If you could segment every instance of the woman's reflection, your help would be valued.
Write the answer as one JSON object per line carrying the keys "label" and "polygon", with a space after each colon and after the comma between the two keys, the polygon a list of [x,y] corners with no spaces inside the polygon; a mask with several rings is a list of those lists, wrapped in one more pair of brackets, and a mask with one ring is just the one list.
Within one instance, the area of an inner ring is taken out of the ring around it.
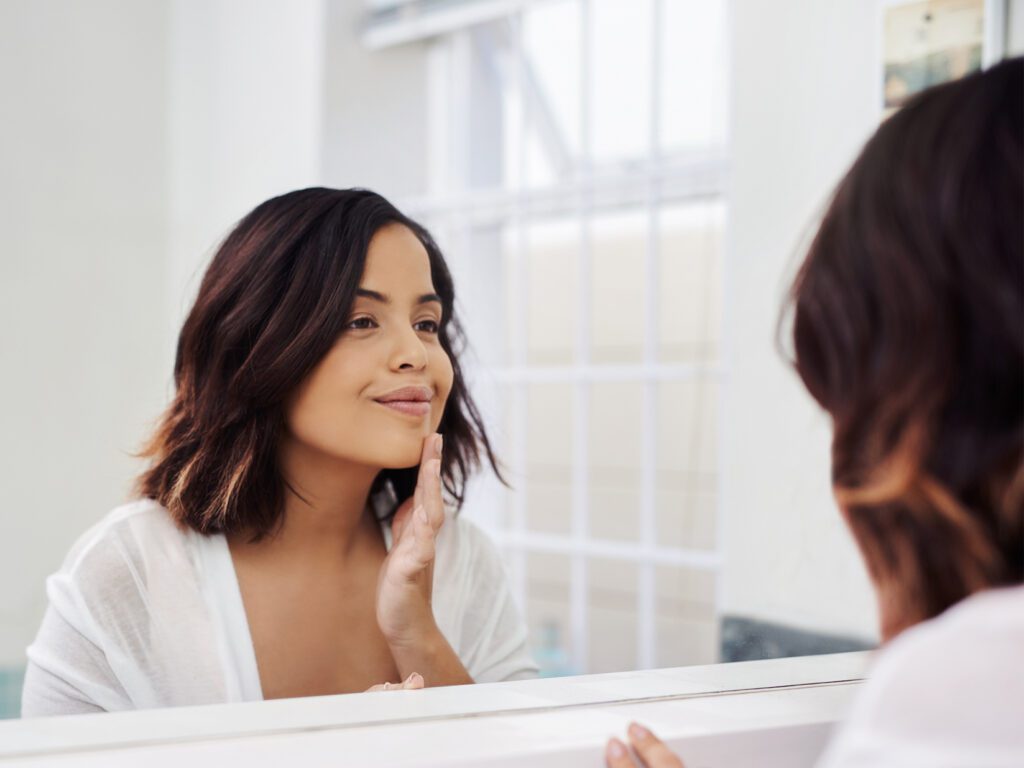
{"label": "woman's reflection", "polygon": [[140,500],[116,509],[77,541],[59,572],[48,579],[49,608],[29,655],[22,706],[24,716],[103,711],[351,692],[376,686],[405,688],[524,678],[537,673],[526,647],[527,631],[511,600],[496,551],[478,530],[462,518],[445,516],[444,495],[457,510],[468,474],[484,459],[496,466],[489,442],[461,373],[456,353],[461,343],[450,273],[430,235],[375,193],[309,188],[266,201],[244,218],[217,251],[179,337],[175,374],[176,393],[145,453],[152,464],[138,481]]}

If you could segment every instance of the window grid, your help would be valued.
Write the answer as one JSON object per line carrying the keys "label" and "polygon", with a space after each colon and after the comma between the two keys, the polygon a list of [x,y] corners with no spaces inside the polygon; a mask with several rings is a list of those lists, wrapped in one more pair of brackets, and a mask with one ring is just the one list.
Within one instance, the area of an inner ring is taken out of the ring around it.
{"label": "window grid", "polygon": [[[572,534],[575,551],[571,553],[570,610],[574,663],[581,670],[589,670],[589,624],[587,590],[587,560],[584,553],[588,537],[589,466],[588,462],[590,382],[585,379],[577,379],[574,385],[572,463]],[[579,197],[580,241],[578,254],[577,293],[578,323],[574,360],[577,365],[587,366],[590,360],[591,318],[590,262],[592,253],[591,228],[591,191],[587,182],[592,174],[592,136],[590,116],[590,101],[593,55],[593,45],[591,33],[592,9],[590,0],[582,0],[580,18],[583,33],[581,37],[580,96],[580,125],[581,169],[584,182],[581,186]]]}
{"label": "window grid", "polygon": [[[472,228],[483,222],[501,222],[515,234],[508,254],[513,260],[513,296],[521,308],[529,305],[529,228],[536,215],[566,211],[565,201],[569,200],[580,225],[576,283],[578,310],[573,364],[560,366],[530,364],[528,357],[527,313],[520,313],[513,327],[506,357],[509,364],[482,371],[483,377],[504,385],[509,394],[505,403],[512,425],[508,454],[514,470],[523,470],[529,457],[526,424],[530,406],[527,385],[538,382],[568,382],[573,386],[570,532],[562,536],[528,529],[525,492],[512,494],[507,522],[491,533],[508,556],[512,589],[520,605],[527,606],[527,556],[536,552],[566,556],[570,563],[570,599],[571,663],[577,671],[587,672],[590,639],[588,605],[588,561],[598,557],[637,565],[637,668],[656,666],[656,566],[672,566],[711,572],[715,577],[715,608],[720,607],[722,506],[716,470],[715,550],[658,546],[656,521],[658,384],[706,376],[719,388],[726,377],[718,362],[663,363],[658,360],[660,209],[667,202],[724,200],[725,159],[719,151],[663,157],[661,148],[659,103],[663,83],[660,28],[665,0],[653,0],[650,66],[653,79],[648,154],[645,164],[629,163],[594,175],[590,99],[593,56],[591,0],[579,0],[581,29],[579,98],[581,163],[570,182],[539,189],[526,189],[527,153],[520,150],[517,182],[511,190],[466,190],[466,147],[467,84],[456,77],[449,97],[447,162],[455,171],[429,197],[406,206],[416,215],[444,223],[459,254],[466,254]],[[644,285],[643,351],[641,364],[594,364],[590,363],[592,223],[595,210],[640,204],[646,208],[647,244],[643,259]],[[637,542],[610,541],[589,536],[589,405],[592,384],[611,381],[641,382],[642,404],[639,538]],[[510,14],[511,87],[521,91],[527,76],[521,11]],[[470,66],[472,31],[460,31],[446,37],[449,68],[463,71]],[[522,98],[516,132],[520,148],[525,147],[531,119],[529,99]]]}

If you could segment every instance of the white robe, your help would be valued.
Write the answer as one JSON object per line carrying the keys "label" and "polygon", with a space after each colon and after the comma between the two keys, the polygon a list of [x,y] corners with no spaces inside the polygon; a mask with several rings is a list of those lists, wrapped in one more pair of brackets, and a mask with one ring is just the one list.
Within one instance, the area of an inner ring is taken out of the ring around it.
{"label": "white robe", "polygon": [[[77,540],[60,570],[47,579],[48,608],[34,643],[29,648],[22,702],[22,717],[262,700],[262,692],[248,623],[226,538],[221,534],[207,536],[175,526],[167,511],[155,501],[143,500],[116,508]],[[510,595],[497,551],[484,534],[466,519],[449,517],[437,538],[432,606],[438,626],[475,682],[492,682],[536,676],[538,670],[527,649],[527,630]],[[391,547],[390,526],[382,525],[387,546]]]}
{"label": "white robe", "polygon": [[983,591],[962,601],[937,618],[922,623],[900,634],[878,657],[848,717],[819,764],[819,768],[1019,768],[1024,765],[1024,585]]}

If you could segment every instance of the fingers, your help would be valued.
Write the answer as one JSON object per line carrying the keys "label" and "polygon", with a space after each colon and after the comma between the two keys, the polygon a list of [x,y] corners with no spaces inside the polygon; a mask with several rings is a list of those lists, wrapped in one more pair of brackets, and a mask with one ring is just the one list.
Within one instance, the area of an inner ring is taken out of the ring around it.
{"label": "fingers", "polygon": [[422,506],[414,512],[413,527],[413,535],[410,539],[410,550],[409,559],[417,565],[417,570],[427,567],[435,558],[435,542],[436,530],[430,520],[427,510]]}
{"label": "fingers", "polygon": [[440,476],[441,468],[441,459],[433,459],[427,465],[428,477],[424,490],[421,506],[427,510],[429,522],[435,531],[439,530],[444,522],[444,506],[442,497]]}
{"label": "fingers", "polygon": [[417,479],[417,484],[414,493],[414,506],[422,506],[426,476],[426,467],[429,462],[440,455],[440,450],[438,447],[438,443],[441,439],[437,433],[433,433],[425,438],[421,447],[421,456],[419,464],[419,471]]}
{"label": "fingers", "polygon": [[413,673],[402,683],[402,688],[408,690],[415,690],[424,688],[424,678],[418,673]]}
{"label": "fingers", "polygon": [[422,677],[419,673],[412,673],[401,684],[388,682],[375,685],[368,689],[367,692],[391,691],[404,690],[416,690],[424,688],[424,681]]}
{"label": "fingers", "polygon": [[441,454],[443,441],[441,435],[435,433],[424,440],[416,486],[413,496],[402,503],[392,519],[392,540],[396,543],[401,542],[415,510],[422,508],[426,510],[428,522],[435,532],[441,528],[445,519],[441,480]]}
{"label": "fingers", "polygon": [[629,740],[633,748],[640,759],[642,765],[648,768],[684,768],[682,761],[666,745],[647,729],[636,723],[632,723],[628,730]]}
{"label": "fingers", "polygon": [[394,572],[401,579],[414,582],[432,562],[435,556],[435,532],[423,507],[418,507],[410,516],[406,525],[405,534],[392,554]]}
{"label": "fingers", "polygon": [[436,530],[440,528],[444,520],[444,509],[440,476],[441,472],[441,461],[443,453],[443,439],[441,435],[435,433],[424,440],[424,443],[415,495],[415,506],[422,506],[426,508],[431,522]]}
{"label": "fingers", "polygon": [[606,744],[605,755],[606,765],[610,768],[635,768],[636,764],[633,760],[624,744],[617,739],[613,738]]}
{"label": "fingers", "polygon": [[393,545],[401,540],[402,536],[411,514],[415,506],[413,498],[409,498],[399,506],[392,519],[391,527]]}

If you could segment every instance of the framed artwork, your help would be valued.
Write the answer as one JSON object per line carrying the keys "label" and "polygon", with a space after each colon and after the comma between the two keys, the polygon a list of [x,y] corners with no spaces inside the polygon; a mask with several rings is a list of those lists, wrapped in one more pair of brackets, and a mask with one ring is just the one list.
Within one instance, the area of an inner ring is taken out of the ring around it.
{"label": "framed artwork", "polygon": [[1003,58],[1006,0],[881,0],[881,86],[880,100],[885,116],[898,108],[916,93],[934,85],[956,79],[985,67]]}

